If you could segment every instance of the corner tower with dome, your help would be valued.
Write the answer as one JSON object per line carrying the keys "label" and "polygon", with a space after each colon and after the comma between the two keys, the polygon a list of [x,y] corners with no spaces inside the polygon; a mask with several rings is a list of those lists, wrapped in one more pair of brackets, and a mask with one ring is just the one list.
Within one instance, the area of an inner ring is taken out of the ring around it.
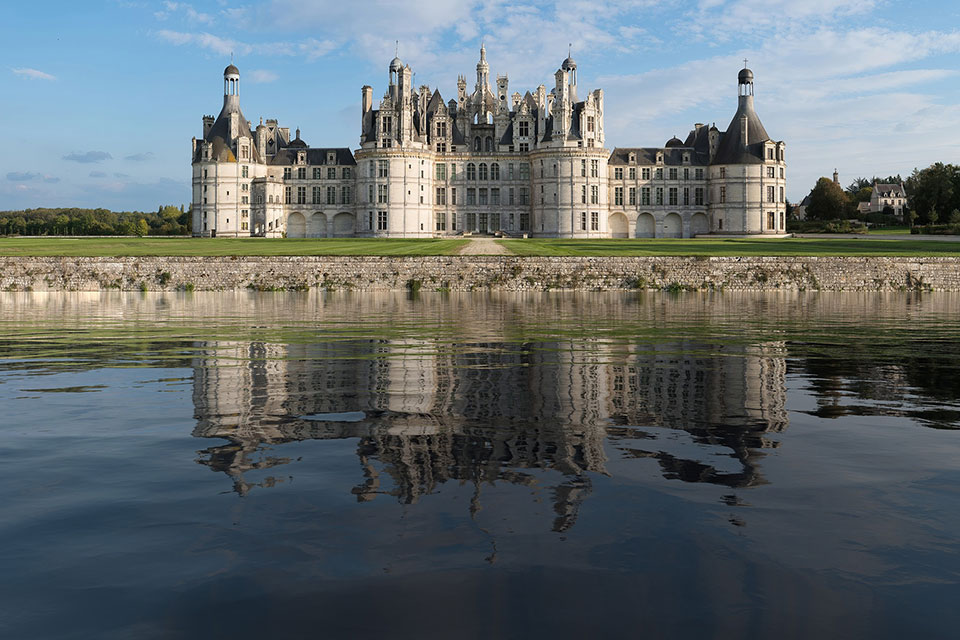
{"label": "corner tower with dome", "polygon": [[224,72],[224,103],[219,117],[203,117],[203,138],[193,140],[193,234],[200,236],[333,237],[431,237],[470,233],[498,233],[560,238],[619,238],[690,237],[712,234],[781,234],[785,232],[785,143],[771,140],[754,109],[754,74],[746,68],[738,76],[738,110],[726,131],[698,123],[685,139],[674,137],[661,147],[619,147],[610,152],[605,148],[604,91],[578,92],[578,66],[569,53],[554,74],[552,87],[510,93],[508,75],[492,76],[486,48],[482,44],[472,91],[464,75],[458,76],[456,98],[445,102],[439,90],[413,86],[413,70],[397,56],[389,63],[387,88],[376,104],[372,86],[362,86],[359,149],[313,147],[269,118],[254,128],[242,115],[239,100],[240,72],[232,63]]}

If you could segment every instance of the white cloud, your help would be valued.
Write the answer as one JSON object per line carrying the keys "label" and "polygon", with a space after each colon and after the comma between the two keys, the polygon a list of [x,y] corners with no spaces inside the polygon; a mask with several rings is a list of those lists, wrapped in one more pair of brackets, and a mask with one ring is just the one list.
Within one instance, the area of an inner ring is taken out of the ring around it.
{"label": "white cloud", "polygon": [[54,75],[32,68],[14,68],[10,70],[15,74],[27,78],[44,80],[53,81],[57,79]]}
{"label": "white cloud", "polygon": [[187,3],[166,1],[162,3],[163,9],[154,13],[155,17],[160,20],[165,20],[175,15],[180,15],[188,21],[192,23],[196,23],[209,24],[214,22],[214,17],[209,14],[199,12],[191,5]]}
{"label": "white cloud", "polygon": [[262,84],[275,82],[279,77],[275,72],[267,70],[253,70],[245,73],[245,76],[248,81],[255,84]]}
{"label": "white cloud", "polygon": [[248,50],[247,46],[232,40],[220,37],[206,32],[196,33],[179,32],[170,30],[160,30],[155,33],[161,39],[178,46],[193,45],[209,50],[217,54],[225,56],[235,52]]}

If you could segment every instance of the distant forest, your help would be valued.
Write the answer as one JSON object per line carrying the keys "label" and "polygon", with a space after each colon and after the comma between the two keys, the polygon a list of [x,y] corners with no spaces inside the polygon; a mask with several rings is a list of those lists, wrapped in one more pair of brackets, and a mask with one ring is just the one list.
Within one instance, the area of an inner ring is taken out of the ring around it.
{"label": "distant forest", "polygon": [[14,211],[0,211],[0,235],[59,236],[160,236],[190,235],[192,212],[176,206],[160,206],[156,212],[116,212],[105,209],[45,208]]}

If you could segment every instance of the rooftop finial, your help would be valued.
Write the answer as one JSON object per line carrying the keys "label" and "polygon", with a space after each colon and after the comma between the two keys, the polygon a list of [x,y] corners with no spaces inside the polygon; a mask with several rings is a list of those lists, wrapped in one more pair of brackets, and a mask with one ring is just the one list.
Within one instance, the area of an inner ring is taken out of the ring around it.
{"label": "rooftop finial", "polygon": [[572,56],[572,43],[568,43],[568,58],[571,58]]}
{"label": "rooftop finial", "polygon": [[746,69],[748,66],[748,59],[746,58],[744,58],[744,68]]}
{"label": "rooftop finial", "polygon": [[396,40],[395,43],[395,57],[399,57],[399,40]]}

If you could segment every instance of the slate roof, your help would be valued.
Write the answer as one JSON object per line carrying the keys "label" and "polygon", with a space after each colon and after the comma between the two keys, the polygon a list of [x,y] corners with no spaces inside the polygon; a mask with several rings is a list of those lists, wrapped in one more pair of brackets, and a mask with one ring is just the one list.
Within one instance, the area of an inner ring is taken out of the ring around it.
{"label": "slate roof", "polygon": [[[685,147],[663,148],[633,148],[617,147],[612,152],[608,162],[612,165],[630,165],[629,158],[630,153],[635,154],[637,160],[634,164],[640,166],[657,165],[657,153],[663,153],[663,166],[705,166],[709,163],[704,156],[693,149]],[[683,159],[684,153],[690,153],[690,163],[685,165]]]}
{"label": "slate roof", "polygon": [[[225,105],[214,124],[204,137],[204,141],[212,144],[211,159],[220,162],[237,162],[230,132],[229,111]],[[238,122],[238,136],[245,136],[251,140],[251,151],[254,162],[263,162],[255,144],[253,144],[253,136],[249,123],[238,108],[237,112]],[[198,144],[195,161],[200,160],[201,150]]]}
{"label": "slate roof", "polygon": [[879,197],[906,197],[902,184],[878,183],[874,184],[874,192],[878,194]]}
{"label": "slate roof", "polygon": [[[307,158],[307,165],[328,165],[327,158],[328,152],[335,152],[335,156],[334,165],[339,165],[354,166],[357,164],[352,152],[349,148],[310,148],[306,150]],[[286,166],[295,164],[299,149],[292,149],[288,147],[278,151],[275,155],[268,159],[268,164],[275,166]]]}
{"label": "slate roof", "polygon": [[[763,149],[763,143],[770,139],[753,107],[752,99],[741,98],[738,109],[726,131],[722,136],[713,164],[723,165],[728,164],[755,164],[764,162]],[[748,145],[743,145],[743,139],[742,118],[745,114],[747,118]]]}

